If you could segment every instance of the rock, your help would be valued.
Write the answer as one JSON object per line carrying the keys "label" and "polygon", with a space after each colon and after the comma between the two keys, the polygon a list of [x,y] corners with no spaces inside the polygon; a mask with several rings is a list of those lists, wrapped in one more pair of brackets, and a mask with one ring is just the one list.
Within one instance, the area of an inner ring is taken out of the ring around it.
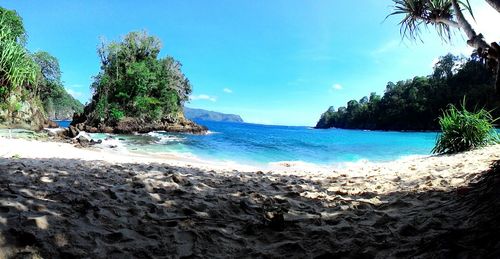
{"label": "rock", "polygon": [[114,132],[114,129],[113,128],[108,126],[109,127],[104,127],[102,132],[105,133],[109,133],[107,134],[112,133]]}
{"label": "rock", "polygon": [[2,103],[9,104],[15,104],[16,108],[14,111],[6,106],[0,106],[0,127],[9,128],[15,128],[32,130],[37,131],[42,130],[46,121],[46,116],[41,105],[35,100],[30,97],[24,98],[21,93],[16,92],[12,92],[11,95]]}
{"label": "rock", "polygon": [[64,130],[57,131],[57,136],[55,137],[64,138],[68,137],[69,131],[67,128],[62,129]]}
{"label": "rock", "polygon": [[68,131],[68,137],[73,138],[77,137],[80,131],[81,130],[78,130],[75,126],[71,125],[70,124]]}
{"label": "rock", "polygon": [[92,139],[88,134],[89,133],[83,132],[85,131],[80,131],[76,137],[75,138],[82,147],[86,147],[90,145],[93,140]]}
{"label": "rock", "polygon": [[68,134],[68,129],[62,128],[58,128],[54,129],[52,128],[48,128],[43,131],[46,132],[48,136],[52,137],[61,138],[65,138]]}
{"label": "rock", "polygon": [[117,133],[127,134],[134,133],[145,133],[153,131],[162,131],[197,134],[203,134],[207,132],[207,128],[203,126],[198,125],[192,121],[185,118],[182,112],[175,114],[166,115],[165,117],[157,121],[151,121],[134,117],[124,117],[118,122],[114,122],[102,121],[101,119],[95,118],[95,115],[91,112],[93,107],[88,105],[85,109],[83,114],[74,114],[73,119],[70,125],[73,125],[77,129],[81,131],[85,130],[86,132]]}
{"label": "rock", "polygon": [[80,131],[78,135],[74,138],[72,138],[76,140],[76,143],[78,143],[83,147],[87,147],[91,145],[100,144],[102,143],[102,140],[96,140],[98,141],[93,140],[89,134],[84,131]]}
{"label": "rock", "polygon": [[51,120],[47,120],[45,124],[46,128],[59,128],[59,125],[55,122]]}
{"label": "rock", "polygon": [[78,143],[83,147],[88,147],[90,145],[90,141],[88,140],[84,137],[80,136],[81,137],[77,137]]}

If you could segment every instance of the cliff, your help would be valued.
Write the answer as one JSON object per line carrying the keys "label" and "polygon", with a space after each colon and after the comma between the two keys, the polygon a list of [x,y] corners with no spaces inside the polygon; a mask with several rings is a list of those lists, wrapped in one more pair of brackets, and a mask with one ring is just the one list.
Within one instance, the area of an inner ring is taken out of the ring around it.
{"label": "cliff", "polygon": [[62,86],[58,86],[56,90],[51,93],[43,102],[44,107],[48,117],[51,120],[71,120],[74,113],[79,113],[83,112],[84,105],[77,100],[66,91]]}

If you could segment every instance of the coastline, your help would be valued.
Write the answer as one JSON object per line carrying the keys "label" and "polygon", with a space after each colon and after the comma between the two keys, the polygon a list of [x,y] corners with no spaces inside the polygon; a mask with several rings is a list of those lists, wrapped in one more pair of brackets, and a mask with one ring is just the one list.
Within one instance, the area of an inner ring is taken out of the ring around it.
{"label": "coastline", "polygon": [[[125,148],[108,148],[103,146],[79,147],[67,142],[50,139],[41,140],[34,137],[27,139],[19,135],[14,134],[13,138],[0,136],[0,157],[8,158],[13,156],[27,158],[45,158],[78,159],[88,161],[97,160],[115,164],[120,163],[163,163],[175,166],[190,167],[207,170],[263,171],[274,172],[326,175],[330,174],[361,171],[383,170],[408,165],[414,166],[416,170],[421,169],[418,164],[436,163],[440,160],[451,162],[457,157],[463,156],[463,154],[447,155],[406,155],[393,160],[385,161],[373,161],[362,159],[357,161],[341,162],[330,164],[319,164],[302,161],[279,161],[267,163],[242,163],[238,161],[222,160],[221,161],[205,159],[192,155],[170,152],[153,153],[144,151],[132,151]],[[480,152],[484,150],[497,149],[500,154],[500,144],[498,144],[469,152]]]}
{"label": "coastline", "polygon": [[[0,244],[0,257],[10,257],[19,254],[46,257],[99,257],[114,256],[157,257],[168,254],[174,257],[194,256],[209,257],[315,257],[319,256],[336,257],[454,257],[449,250],[462,255],[491,257],[499,244],[492,242],[481,242],[473,251],[469,243],[496,234],[500,225],[490,222],[500,219],[496,206],[500,204],[500,196],[489,193],[495,185],[484,181],[499,175],[486,173],[493,161],[500,160],[500,144],[456,155],[409,158],[379,163],[364,162],[349,164],[342,168],[315,168],[307,164],[293,164],[266,171],[256,167],[182,160],[178,157],[149,157],[137,154],[119,154],[91,148],[81,149],[65,143],[17,139],[0,138],[0,236],[4,242]],[[460,235],[452,231],[463,229]],[[445,235],[447,242],[440,242]]]}
{"label": "coastline", "polygon": [[[0,146],[4,147],[0,152],[0,157],[8,158],[14,156],[18,156],[26,158],[58,158],[65,159],[98,160],[113,163],[165,163],[175,166],[188,167],[192,167],[209,170],[219,170],[258,171],[301,172],[326,174],[351,168],[369,167],[376,166],[383,166],[390,163],[397,163],[419,159],[424,159],[433,155],[405,155],[393,160],[383,161],[373,161],[362,159],[355,161],[343,162],[339,162],[328,164],[319,164],[311,162],[301,161],[280,161],[265,163],[257,163],[228,160],[217,160],[205,158],[201,158],[195,155],[172,152],[152,152],[133,150],[123,147],[116,148],[115,142],[106,142],[93,146],[87,147],[83,147],[64,141],[53,139],[36,138],[37,133],[27,138],[20,133],[13,133],[13,137],[0,136]],[[111,148],[107,146],[115,146],[115,148]],[[49,131],[52,129],[45,129]]]}

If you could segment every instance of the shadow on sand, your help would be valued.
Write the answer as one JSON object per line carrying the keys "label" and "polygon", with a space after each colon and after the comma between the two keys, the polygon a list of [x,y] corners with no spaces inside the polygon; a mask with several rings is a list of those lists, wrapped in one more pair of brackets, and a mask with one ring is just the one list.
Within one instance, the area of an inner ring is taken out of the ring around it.
{"label": "shadow on sand", "polygon": [[[353,195],[330,193],[327,189],[328,182],[309,181],[295,176],[270,175],[260,172],[219,172],[170,166],[163,164],[108,164],[104,162],[56,159],[0,159],[0,257],[93,258],[109,258],[138,257],[143,258],[250,257],[315,258],[367,257],[439,257],[444,258],[467,257],[500,257],[500,251],[500,177],[499,162],[475,182],[454,191],[399,192],[386,194],[364,193]],[[306,198],[308,192],[325,193],[314,198]],[[382,203],[377,205],[366,201],[376,196]],[[340,185],[349,179],[329,178]]]}

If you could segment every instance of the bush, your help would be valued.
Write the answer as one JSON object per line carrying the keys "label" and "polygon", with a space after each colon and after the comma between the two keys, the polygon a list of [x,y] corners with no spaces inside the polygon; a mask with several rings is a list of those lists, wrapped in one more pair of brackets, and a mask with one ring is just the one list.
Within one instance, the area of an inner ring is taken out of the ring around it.
{"label": "bush", "polygon": [[442,132],[437,138],[436,145],[431,152],[440,154],[449,153],[456,153],[466,151],[492,143],[498,139],[498,136],[493,127],[494,120],[489,112],[483,109],[476,112],[470,112],[466,110],[464,101],[460,110],[453,105],[449,106],[448,110],[444,111],[443,115],[439,117],[439,122]]}
{"label": "bush", "polygon": [[111,108],[110,111],[110,117],[113,121],[118,122],[125,116],[124,112],[117,108]]}

